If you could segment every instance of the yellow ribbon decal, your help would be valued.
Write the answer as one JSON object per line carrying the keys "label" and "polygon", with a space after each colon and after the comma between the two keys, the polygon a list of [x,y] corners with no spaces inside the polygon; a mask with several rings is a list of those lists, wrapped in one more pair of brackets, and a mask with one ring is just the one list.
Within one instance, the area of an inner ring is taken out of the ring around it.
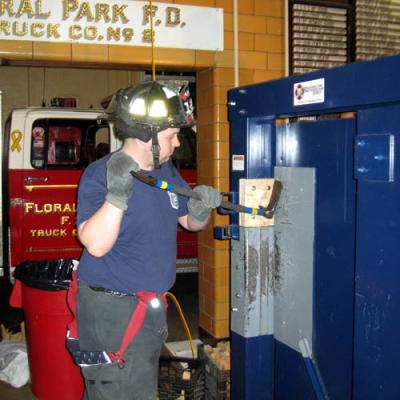
{"label": "yellow ribbon decal", "polygon": [[13,130],[11,134],[12,143],[11,147],[11,151],[15,151],[20,152],[22,149],[20,143],[22,138],[22,134],[20,130]]}

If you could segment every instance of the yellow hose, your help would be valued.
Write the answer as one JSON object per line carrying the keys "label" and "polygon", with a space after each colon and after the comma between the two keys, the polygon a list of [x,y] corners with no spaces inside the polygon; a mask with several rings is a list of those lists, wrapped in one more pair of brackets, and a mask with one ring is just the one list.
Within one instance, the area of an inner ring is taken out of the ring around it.
{"label": "yellow hose", "polygon": [[170,292],[166,292],[166,295],[172,299],[175,305],[180,317],[187,336],[191,350],[193,359],[195,359],[196,358],[192,340],[191,334],[186,321],[183,313],[179,303],[176,297]]}
{"label": "yellow hose", "polygon": [[152,0],[149,0],[150,12],[150,17],[151,37],[151,47],[152,67],[152,79],[153,81],[156,79],[155,68],[155,55],[154,36],[154,32],[153,13],[153,9]]}
{"label": "yellow hose", "polygon": [[[180,317],[188,339],[192,353],[192,357],[195,358],[195,353],[191,336],[190,331],[179,303],[175,296],[171,292],[167,292],[166,295],[172,299],[175,305]],[[150,12],[150,17],[151,39],[152,71],[152,80],[155,80],[156,77],[155,72],[155,55],[154,34],[153,11],[153,7],[152,0],[149,0]]]}

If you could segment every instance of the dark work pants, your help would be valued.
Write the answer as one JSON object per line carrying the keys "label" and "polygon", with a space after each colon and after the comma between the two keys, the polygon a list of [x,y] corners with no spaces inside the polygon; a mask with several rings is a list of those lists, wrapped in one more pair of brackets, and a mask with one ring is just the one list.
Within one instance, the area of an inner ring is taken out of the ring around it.
{"label": "dark work pants", "polygon": [[[161,348],[167,336],[166,316],[164,306],[161,301],[160,307],[154,308],[149,304],[148,306],[145,320],[139,332],[124,354],[126,361],[122,369],[116,363],[91,366],[82,368],[82,372],[85,379],[85,399],[90,400],[155,400],[157,393],[159,357]],[[109,351],[115,352],[119,349],[124,332],[138,301],[135,296],[115,296],[107,293],[94,291],[85,283],[80,280],[77,298],[77,312],[80,346],[82,350]]]}

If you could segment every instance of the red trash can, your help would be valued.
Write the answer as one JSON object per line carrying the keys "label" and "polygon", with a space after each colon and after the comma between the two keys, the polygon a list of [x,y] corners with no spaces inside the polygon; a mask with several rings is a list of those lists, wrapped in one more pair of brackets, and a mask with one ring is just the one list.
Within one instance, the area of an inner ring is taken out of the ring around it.
{"label": "red trash can", "polygon": [[[38,284],[37,286],[46,288],[46,290],[35,288],[35,279],[27,278],[28,287],[20,273],[15,275],[20,277],[22,282],[17,278],[10,300],[10,305],[14,307],[22,307],[24,311],[26,336],[29,365],[31,377],[31,386],[33,394],[40,400],[81,400],[84,390],[84,382],[79,367],[74,363],[70,354],[65,347],[67,325],[73,318],[67,304],[67,289],[62,290],[59,285],[54,284],[56,280],[50,280],[50,285],[36,277],[36,282],[40,282],[45,285]],[[51,290],[51,282],[56,290]],[[25,265],[25,269],[30,267]]]}

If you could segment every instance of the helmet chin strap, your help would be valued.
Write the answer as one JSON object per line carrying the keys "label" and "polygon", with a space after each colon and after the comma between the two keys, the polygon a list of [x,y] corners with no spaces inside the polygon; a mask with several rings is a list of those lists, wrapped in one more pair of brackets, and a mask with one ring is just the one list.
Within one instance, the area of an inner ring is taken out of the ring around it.
{"label": "helmet chin strap", "polygon": [[159,158],[160,156],[160,147],[158,141],[158,133],[155,129],[152,133],[152,144],[151,149],[153,157],[154,168],[157,169],[158,169],[161,167]]}

